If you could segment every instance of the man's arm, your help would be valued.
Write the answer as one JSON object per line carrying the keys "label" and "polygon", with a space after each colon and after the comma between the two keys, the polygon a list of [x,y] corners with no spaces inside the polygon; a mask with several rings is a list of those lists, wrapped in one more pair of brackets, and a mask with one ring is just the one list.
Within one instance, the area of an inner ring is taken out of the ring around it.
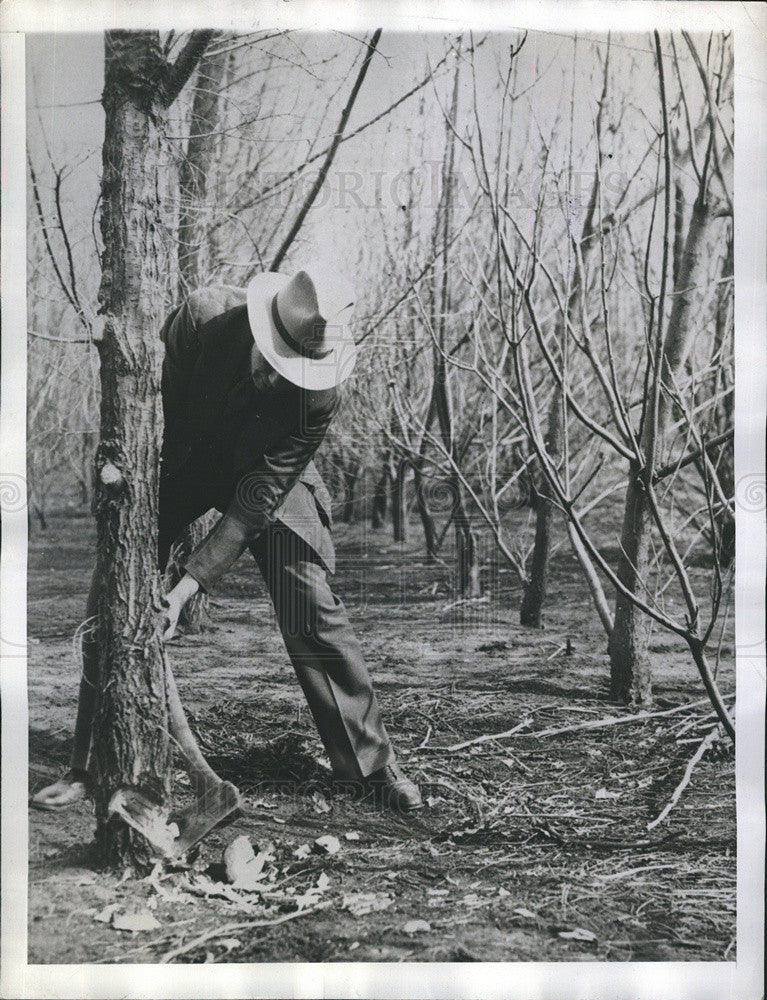
{"label": "man's arm", "polygon": [[335,405],[309,414],[303,419],[301,428],[276,442],[268,448],[255,467],[240,480],[227,511],[187,561],[184,569],[208,592],[213,589],[221,577],[259,535],[274,519],[274,515],[284,499],[296,483],[322,441],[335,411]]}

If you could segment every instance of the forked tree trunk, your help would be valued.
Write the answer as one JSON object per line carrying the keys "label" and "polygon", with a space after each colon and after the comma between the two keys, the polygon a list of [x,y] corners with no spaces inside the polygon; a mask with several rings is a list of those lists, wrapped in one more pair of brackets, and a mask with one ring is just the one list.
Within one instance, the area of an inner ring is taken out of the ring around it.
{"label": "forked tree trunk", "polygon": [[[708,206],[701,196],[694,203],[679,270],[678,281],[665,334],[662,368],[662,383],[672,388],[682,372],[696,331],[696,320],[702,313],[702,300],[705,296],[703,248],[710,218]],[[613,628],[608,644],[611,667],[611,689],[613,697],[628,703],[648,705],[652,697],[652,675],[647,650],[649,620],[626,596],[618,593]],[[643,482],[644,469],[635,460],[630,466],[621,536],[621,551],[617,570],[620,581],[633,593],[638,593],[647,583],[651,517],[647,495]],[[665,435],[671,410],[668,394],[661,390],[656,421],[648,402],[641,444],[645,459],[649,458],[648,450],[653,438],[659,449]]]}
{"label": "forked tree trunk", "polygon": [[143,840],[123,823],[108,819],[108,802],[119,787],[137,788],[160,802],[168,799],[170,758],[168,732],[165,656],[161,636],[163,609],[157,561],[158,476],[162,428],[160,389],[162,349],[158,334],[163,317],[168,276],[168,258],[162,213],[167,169],[162,150],[166,110],[188,77],[212,33],[196,31],[171,68],[164,60],[157,31],[112,31],[105,34],[105,131],[101,193],[102,277],[99,298],[105,322],[103,337],[98,343],[101,365],[101,423],[96,459],[97,584],[98,602],[95,631],[98,651],[98,686],[92,737],[97,828],[96,838],[105,861],[147,861]]}
{"label": "forked tree trunk", "polygon": [[[539,628],[541,624],[541,614],[546,595],[552,521],[554,512],[552,489],[546,476],[540,475],[540,486],[536,488],[536,530],[530,574],[525,586],[520,612],[520,623],[525,626]],[[554,465],[558,465],[561,453],[563,424],[562,401],[561,391],[556,391],[552,398],[548,419],[548,431],[546,441],[547,451]]]}
{"label": "forked tree trunk", "polygon": [[140,789],[162,802],[169,793],[169,748],[164,653],[159,626],[162,609],[160,582],[157,566],[157,493],[162,420],[160,394],[161,344],[157,334],[163,318],[168,255],[162,239],[163,169],[160,158],[165,111],[159,99],[165,66],[156,32],[114,32],[106,32],[104,103],[106,117],[103,162],[101,227],[104,246],[99,297],[106,324],[99,346],[101,365],[101,436],[96,456],[96,492],[98,608],[97,626],[99,686],[93,734],[93,760],[95,768],[97,839],[105,860],[116,862],[141,854],[141,840],[125,824],[107,821],[107,807],[112,794],[122,785]]}

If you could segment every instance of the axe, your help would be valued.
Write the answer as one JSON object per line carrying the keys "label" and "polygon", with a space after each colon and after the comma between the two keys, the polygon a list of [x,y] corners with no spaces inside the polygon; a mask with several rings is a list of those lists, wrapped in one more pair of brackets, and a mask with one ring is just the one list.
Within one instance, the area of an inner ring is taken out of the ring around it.
{"label": "axe", "polygon": [[185,768],[191,780],[196,797],[195,801],[184,809],[173,812],[136,789],[120,788],[113,794],[108,807],[108,815],[116,815],[140,833],[166,859],[179,858],[207,834],[216,825],[238,809],[244,810],[239,790],[230,782],[222,780],[207,763],[189,726],[178,692],[170,664],[166,661],[167,696],[170,731],[186,761]]}

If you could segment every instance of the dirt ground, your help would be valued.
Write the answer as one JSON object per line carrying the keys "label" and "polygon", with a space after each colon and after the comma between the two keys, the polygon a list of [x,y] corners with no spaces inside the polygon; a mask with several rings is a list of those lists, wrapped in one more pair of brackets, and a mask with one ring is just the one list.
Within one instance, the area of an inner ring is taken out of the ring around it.
{"label": "dirt ground", "polygon": [[[734,754],[729,742],[717,741],[707,750],[667,819],[647,830],[669,801],[713,719],[699,679],[680,641],[656,631],[652,644],[657,712],[678,711],[594,729],[582,724],[627,714],[608,699],[606,644],[578,569],[566,547],[556,552],[543,631],[524,630],[518,623],[519,586],[504,566],[489,565],[482,579],[490,599],[456,605],[446,565],[425,565],[419,543],[393,544],[389,532],[342,525],[335,530],[339,561],[335,587],[351,610],[402,765],[421,786],[428,807],[414,818],[399,818],[333,790],[326,758],[286,656],[255,566],[246,555],[229,575],[214,599],[214,631],[177,639],[170,652],[183,701],[212,765],[244,792],[248,815],[210,834],[185,868],[156,868],[151,876],[99,870],[91,847],[94,819],[88,802],[60,815],[30,810],[29,963],[332,961],[718,961],[735,959],[736,837]],[[59,777],[68,762],[79,672],[72,635],[82,619],[95,535],[90,517],[60,516],[29,542],[29,616],[30,792]],[[248,836],[264,865],[259,891],[242,891],[225,882],[221,853],[238,835]],[[724,635],[719,680],[725,695],[733,692],[732,636]],[[140,916],[148,929],[129,931],[116,927],[126,913]],[[313,842],[326,834],[338,838],[338,851],[323,854]],[[517,728],[517,733],[461,747],[465,742]],[[188,788],[180,771],[174,785],[182,799]]]}

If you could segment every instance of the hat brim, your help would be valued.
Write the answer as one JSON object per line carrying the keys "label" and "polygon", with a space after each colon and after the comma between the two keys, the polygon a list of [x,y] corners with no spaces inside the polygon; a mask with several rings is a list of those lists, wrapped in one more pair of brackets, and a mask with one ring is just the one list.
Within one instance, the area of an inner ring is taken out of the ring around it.
{"label": "hat brim", "polygon": [[258,348],[268,363],[282,376],[292,383],[304,388],[318,390],[327,389],[338,385],[351,375],[356,359],[356,347],[348,324],[329,326],[325,329],[331,352],[324,359],[310,359],[296,352],[286,344],[275,327],[271,312],[271,303],[275,294],[289,283],[290,278],[283,274],[266,272],[253,277],[247,286],[247,310],[251,333]]}

